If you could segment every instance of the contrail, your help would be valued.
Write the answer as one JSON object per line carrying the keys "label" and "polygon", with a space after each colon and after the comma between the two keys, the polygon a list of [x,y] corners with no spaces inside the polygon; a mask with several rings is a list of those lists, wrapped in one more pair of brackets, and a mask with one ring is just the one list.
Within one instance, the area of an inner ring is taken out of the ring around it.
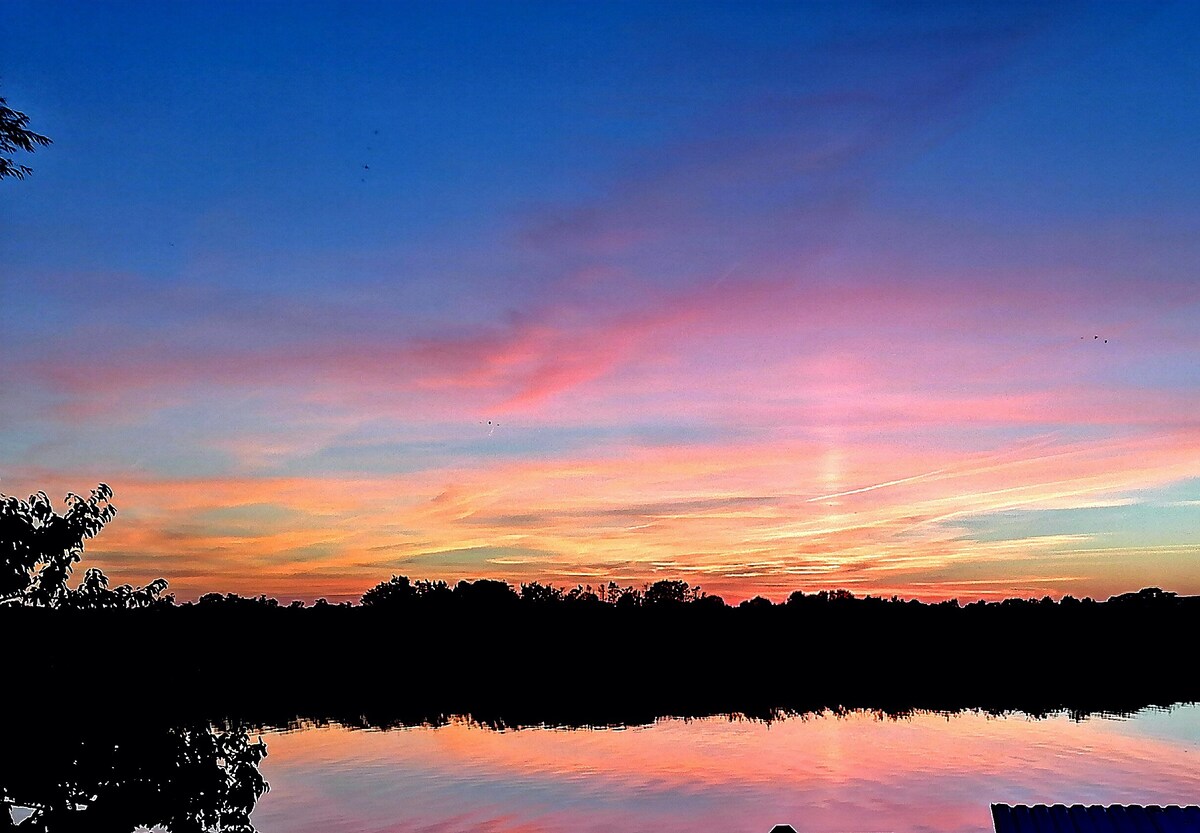
{"label": "contrail", "polygon": [[944,468],[909,477],[893,480],[846,491],[808,498],[806,502],[815,502],[862,493],[896,485],[917,481],[943,473],[948,470]]}
{"label": "contrail", "polygon": [[984,456],[975,460],[956,466],[945,467],[925,473],[888,481],[846,491],[822,495],[807,499],[806,502],[817,502],[871,491],[892,486],[914,482],[946,474],[956,477],[979,473],[1015,463],[1019,463],[1059,456],[1071,452],[1063,452],[1032,458],[1022,458],[984,467],[978,464],[991,460],[1002,460],[1024,451],[1044,447],[1054,440],[1057,433],[1041,437],[997,453]]}

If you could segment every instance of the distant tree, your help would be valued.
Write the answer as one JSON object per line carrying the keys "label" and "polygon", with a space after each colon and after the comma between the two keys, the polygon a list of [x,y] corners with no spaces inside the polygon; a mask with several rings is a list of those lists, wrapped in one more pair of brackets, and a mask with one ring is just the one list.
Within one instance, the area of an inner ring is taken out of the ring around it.
{"label": "distant tree", "polygon": [[614,605],[619,609],[626,609],[641,606],[643,601],[643,591],[630,586],[619,589]]}
{"label": "distant tree", "polygon": [[66,510],[61,515],[55,512],[47,495],[40,491],[25,500],[0,494],[0,603],[44,607],[92,608],[97,607],[144,607],[158,602],[168,583],[160,577],[141,589],[125,585],[110,590],[107,577],[98,569],[89,569],[79,587],[71,590],[67,583],[83,553],[84,541],[95,536],[116,514],[116,507],[111,504],[112,490],[103,482],[85,498],[70,492],[65,498]]}
{"label": "distant tree", "polygon": [[1110,597],[1108,601],[1111,603],[1140,605],[1170,603],[1176,598],[1176,593],[1169,591],[1165,591],[1157,587],[1147,587],[1135,592],[1126,593]]}
{"label": "distant tree", "polygon": [[548,584],[544,585],[536,581],[524,583],[520,586],[520,597],[523,603],[540,605],[560,603],[563,599],[563,594],[560,589]]}
{"label": "distant tree", "polygon": [[693,601],[698,609],[709,610],[725,609],[727,606],[722,596],[716,595],[711,595],[704,593],[695,587],[697,593]]}
{"label": "distant tree", "polygon": [[768,599],[762,596],[756,596],[751,599],[744,600],[738,605],[738,609],[754,611],[760,611],[771,610],[774,604]]}
{"label": "distant tree", "polygon": [[646,589],[643,602],[647,605],[677,605],[689,601],[692,595],[691,589],[686,581],[680,580],[661,580],[655,582]]}
{"label": "distant tree", "polygon": [[32,173],[32,168],[12,161],[11,154],[17,151],[32,152],[39,146],[48,146],[53,140],[28,129],[29,117],[23,113],[10,109],[5,98],[0,97],[0,179],[9,177],[21,180]]}
{"label": "distant tree", "polygon": [[453,592],[456,599],[460,602],[482,608],[506,605],[516,601],[518,597],[507,583],[502,581],[486,579],[481,579],[473,582],[463,580],[456,585]]}
{"label": "distant tree", "polygon": [[590,585],[584,586],[578,585],[567,592],[562,596],[563,601],[571,605],[588,605],[600,603],[600,598],[592,589]]}
{"label": "distant tree", "polygon": [[790,608],[802,608],[806,603],[806,601],[812,599],[812,596],[806,596],[802,590],[795,590],[787,598],[785,604]]}
{"label": "distant tree", "polygon": [[418,580],[415,584],[417,595],[422,601],[437,604],[442,604],[453,598],[452,588],[443,580],[432,581],[428,580]]}
{"label": "distant tree", "polygon": [[361,598],[361,604],[366,607],[384,608],[402,604],[414,598],[417,592],[406,576],[393,575],[388,581],[379,584],[365,592]]}

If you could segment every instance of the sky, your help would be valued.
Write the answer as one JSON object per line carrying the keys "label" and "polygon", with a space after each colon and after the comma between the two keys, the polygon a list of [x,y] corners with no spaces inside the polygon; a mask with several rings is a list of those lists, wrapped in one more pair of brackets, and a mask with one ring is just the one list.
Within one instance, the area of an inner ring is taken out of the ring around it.
{"label": "sky", "polygon": [[350,600],[391,575],[586,584],[684,579],[731,600],[834,588],[926,599],[1109,595],[1149,586],[1200,594],[1200,104],[1200,3],[621,3],[4,2],[0,93],[55,144],[23,159],[35,174],[0,186],[0,493],[65,495],[109,483],[119,515],[88,547],[84,562],[132,584],[163,576],[181,600],[209,591]]}

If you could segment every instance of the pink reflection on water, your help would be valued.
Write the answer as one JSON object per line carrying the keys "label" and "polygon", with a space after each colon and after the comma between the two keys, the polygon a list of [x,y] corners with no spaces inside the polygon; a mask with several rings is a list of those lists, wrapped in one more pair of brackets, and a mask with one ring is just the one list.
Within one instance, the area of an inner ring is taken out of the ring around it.
{"label": "pink reflection on water", "polygon": [[665,721],[651,727],[622,730],[528,730],[497,732],[464,724],[383,732],[315,729],[269,737],[264,771],[272,786],[253,816],[261,833],[277,831],[495,831],[499,833],[566,831],[739,831],[767,833],[773,824],[787,821],[802,833],[889,831],[986,831],[991,827],[988,805],[993,802],[1189,803],[1200,793],[1200,708],[1191,706],[1125,721],[1005,718],[922,715],[894,722],[863,714],[763,724],[722,720]]}

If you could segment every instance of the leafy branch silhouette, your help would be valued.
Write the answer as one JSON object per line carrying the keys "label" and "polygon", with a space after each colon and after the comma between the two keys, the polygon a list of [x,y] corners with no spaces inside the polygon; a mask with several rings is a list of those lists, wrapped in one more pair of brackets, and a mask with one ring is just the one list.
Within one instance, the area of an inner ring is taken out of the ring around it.
{"label": "leafy branch silhouette", "polygon": [[108,578],[98,568],[89,568],[78,588],[69,588],[68,582],[83,554],[84,542],[96,536],[116,515],[117,509],[111,502],[113,494],[109,486],[101,482],[86,498],[70,492],[65,498],[66,510],[60,514],[55,511],[47,494],[41,490],[25,500],[0,494],[0,605],[20,605],[38,607],[84,609],[148,607],[170,599],[162,595],[169,584],[165,579],[159,578],[140,588],[124,585],[110,589]]}
{"label": "leafy branch silhouette", "polygon": [[28,129],[29,118],[26,114],[9,108],[5,98],[0,97],[0,179],[11,178],[22,180],[32,173],[32,169],[26,165],[14,162],[10,155],[17,151],[34,152],[36,148],[51,145],[52,139]]}
{"label": "leafy branch silhouette", "polygon": [[[87,724],[26,727],[6,732],[6,745],[14,740],[22,755],[6,754],[0,764],[0,830],[66,833],[77,831],[133,832],[136,828],[155,827],[178,833],[253,833],[250,815],[258,799],[269,789],[257,766],[267,754],[264,742],[251,740],[243,728],[218,732],[207,726],[139,727],[135,731]],[[14,819],[14,810],[25,815],[19,822]]]}

